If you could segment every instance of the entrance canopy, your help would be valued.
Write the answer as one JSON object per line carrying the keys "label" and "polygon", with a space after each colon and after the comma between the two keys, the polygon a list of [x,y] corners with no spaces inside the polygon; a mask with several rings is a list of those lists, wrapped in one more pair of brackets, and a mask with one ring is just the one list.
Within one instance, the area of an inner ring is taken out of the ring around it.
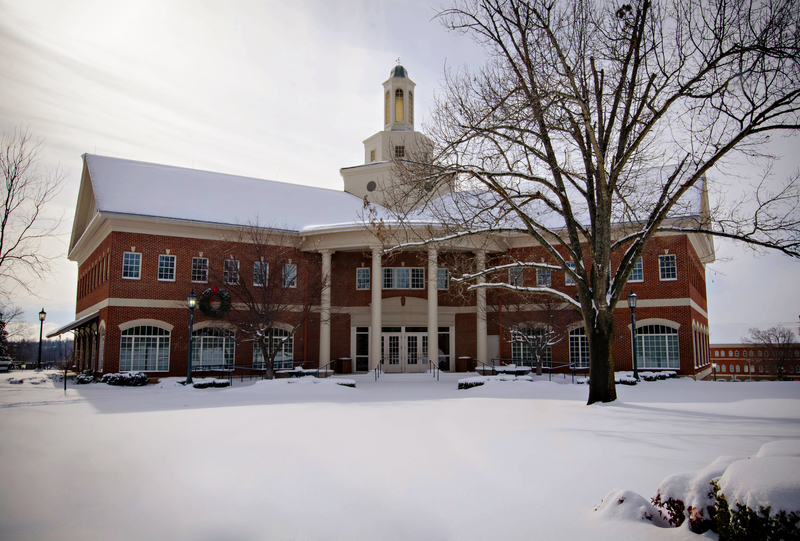
{"label": "entrance canopy", "polygon": [[99,316],[99,311],[95,311],[95,312],[74,321],[46,335],[46,338],[51,338],[73,330],[91,321]]}

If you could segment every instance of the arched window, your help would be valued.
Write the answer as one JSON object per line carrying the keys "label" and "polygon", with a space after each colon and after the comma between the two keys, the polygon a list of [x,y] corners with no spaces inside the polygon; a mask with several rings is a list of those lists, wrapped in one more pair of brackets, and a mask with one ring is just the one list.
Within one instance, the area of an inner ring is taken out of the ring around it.
{"label": "arched window", "polygon": [[400,122],[404,121],[404,112],[403,93],[403,89],[397,89],[395,93],[395,122]]}
{"label": "arched window", "polygon": [[215,367],[232,366],[234,362],[234,332],[222,328],[209,327],[193,331],[192,352],[192,367]]}
{"label": "arched window", "polygon": [[162,328],[151,326],[137,326],[122,331],[119,367],[120,372],[133,371],[167,371],[169,367],[169,352],[170,332]]}
{"label": "arched window", "polygon": [[387,90],[385,94],[385,123],[387,126],[390,122],[390,94],[388,90]]}
{"label": "arched window", "polygon": [[413,92],[409,91],[409,121],[412,125],[414,121],[414,105]]}
{"label": "arched window", "polygon": [[589,367],[589,347],[588,338],[583,327],[570,331],[569,336],[570,362],[578,367]]}
{"label": "arched window", "polygon": [[104,362],[105,336],[105,326],[104,324],[100,326],[99,337],[98,360],[98,371],[102,373],[103,372]]}
{"label": "arched window", "polygon": [[[512,333],[512,357],[515,363],[522,366],[535,366],[536,362],[536,358],[534,350],[537,344],[542,344],[547,338],[545,329],[527,326],[519,329],[515,329]],[[542,354],[543,363],[547,366],[551,363],[552,354],[550,345],[545,345]]]}
{"label": "arched window", "polygon": [[[288,370],[293,368],[293,336],[290,336],[289,332],[283,329],[273,328],[273,344],[272,348],[277,351],[274,361],[273,369],[278,370]],[[265,368],[265,363],[261,350],[257,343],[254,342],[253,349],[253,366],[259,368]]]}
{"label": "arched window", "polygon": [[680,364],[677,329],[661,325],[646,325],[638,328],[636,332],[637,348],[637,363],[639,367],[652,369],[659,368],[680,369]]}

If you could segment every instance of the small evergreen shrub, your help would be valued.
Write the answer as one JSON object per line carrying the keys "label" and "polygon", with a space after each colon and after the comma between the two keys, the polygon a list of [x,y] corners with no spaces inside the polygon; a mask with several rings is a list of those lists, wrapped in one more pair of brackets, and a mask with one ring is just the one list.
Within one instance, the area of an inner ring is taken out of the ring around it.
{"label": "small evergreen shrub", "polygon": [[128,372],[124,373],[112,373],[103,375],[100,381],[109,385],[116,386],[146,386],[148,383],[148,377],[142,372]]}
{"label": "small evergreen shrub", "polygon": [[479,386],[481,386],[485,383],[482,381],[468,381],[464,382],[459,382],[458,385],[458,389],[460,390],[464,390]]}
{"label": "small evergreen shrub", "polygon": [[720,541],[800,541],[800,514],[796,512],[787,512],[783,510],[771,517],[771,507],[760,507],[757,512],[746,506],[735,503],[735,509],[731,508],[725,496],[721,491],[716,481],[712,481],[716,494],[715,524]]}
{"label": "small evergreen shrub", "polygon": [[355,382],[337,382],[337,385],[353,388],[357,387],[356,386]]}
{"label": "small evergreen shrub", "polygon": [[90,369],[86,369],[76,376],[76,384],[87,384],[94,383],[95,379],[94,372]]}
{"label": "small evergreen shrub", "polygon": [[204,379],[193,383],[193,387],[198,389],[213,388],[222,388],[230,386],[230,380],[214,379]]}

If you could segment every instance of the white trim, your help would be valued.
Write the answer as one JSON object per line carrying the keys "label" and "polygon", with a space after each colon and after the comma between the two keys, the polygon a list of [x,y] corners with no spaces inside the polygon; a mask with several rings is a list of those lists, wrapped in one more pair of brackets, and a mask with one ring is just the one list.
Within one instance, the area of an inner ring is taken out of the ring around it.
{"label": "white trim", "polygon": [[206,320],[199,322],[193,324],[193,332],[201,329],[210,328],[220,328],[228,331],[232,331],[235,337],[236,327],[230,323],[224,321],[216,320]]}
{"label": "white trim", "polygon": [[136,319],[118,325],[120,332],[134,327],[141,326],[152,326],[164,329],[172,333],[174,326],[170,324],[160,320],[152,319]]}
{"label": "white trim", "polygon": [[[176,255],[168,254],[159,254],[158,259],[157,277],[157,281],[171,282],[175,282],[176,278],[177,270],[177,259]],[[161,270],[161,265],[160,265],[162,257],[172,259],[172,278],[160,278]]]}

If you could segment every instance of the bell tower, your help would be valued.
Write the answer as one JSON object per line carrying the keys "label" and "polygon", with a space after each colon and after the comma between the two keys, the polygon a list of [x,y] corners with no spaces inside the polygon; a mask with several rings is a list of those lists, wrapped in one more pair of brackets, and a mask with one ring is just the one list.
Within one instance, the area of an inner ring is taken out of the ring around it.
{"label": "bell tower", "polygon": [[342,168],[340,172],[344,182],[344,190],[349,193],[382,204],[384,191],[391,180],[391,167],[395,159],[419,159],[430,153],[431,145],[430,140],[422,133],[414,131],[415,107],[415,84],[409,77],[408,72],[398,59],[397,64],[390,72],[390,76],[383,84],[382,102],[383,106],[383,130],[363,141],[365,154],[364,165]]}

